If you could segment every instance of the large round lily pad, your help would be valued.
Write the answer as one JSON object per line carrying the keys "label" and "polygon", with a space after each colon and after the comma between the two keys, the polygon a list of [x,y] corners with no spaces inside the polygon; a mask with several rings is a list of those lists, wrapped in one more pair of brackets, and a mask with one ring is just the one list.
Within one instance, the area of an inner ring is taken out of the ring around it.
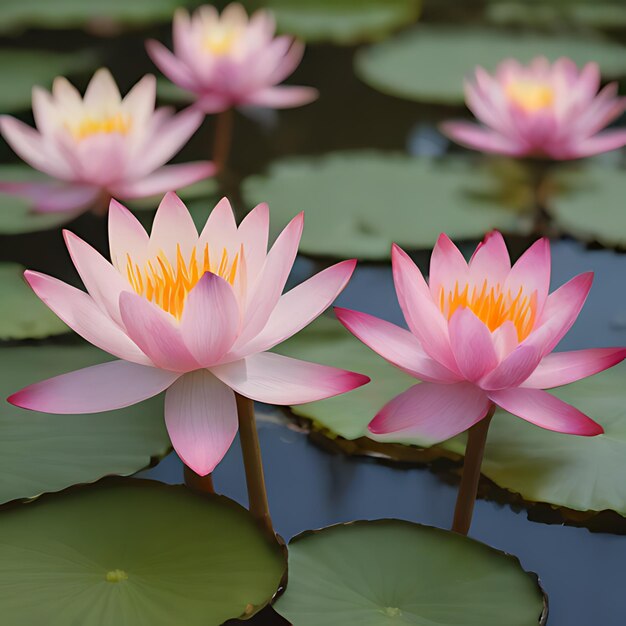
{"label": "large round lily pad", "polygon": [[428,626],[534,626],[545,623],[547,607],[536,577],[524,571],[517,559],[473,540],[448,531],[397,520],[380,520],[335,526],[297,536],[289,545],[289,585],[275,605],[277,611],[297,626],[386,626],[406,624]]}
{"label": "large round lily pad", "polygon": [[283,32],[295,35],[307,41],[329,41],[336,44],[345,45],[381,39],[397,28],[417,19],[421,6],[421,0],[248,0],[247,4],[252,8],[263,6],[271,9],[277,20],[278,28]]}
{"label": "large round lily pad", "polygon": [[[149,465],[152,459],[164,456],[171,449],[163,418],[163,399],[158,397],[133,406],[111,412],[88,415],[55,415],[33,412],[15,407],[3,401],[0,407],[0,503],[21,498],[29,498],[45,492],[57,491],[74,484],[94,481],[108,474],[131,474]],[[0,397],[5,398],[26,385],[69,371],[108,360],[103,352],[90,346],[39,346],[29,347],[2,348],[0,362]]]}
{"label": "large round lily pad", "polygon": [[175,9],[181,4],[179,0],[108,0],[104,2],[99,0],[32,0],[21,0],[17,2],[3,2],[0,6],[0,32],[5,33],[18,32],[27,28],[69,28],[86,27],[93,32],[107,34],[114,31],[118,25],[142,25],[157,21],[165,21],[170,19]]}
{"label": "large round lily pad", "polygon": [[592,2],[585,0],[488,0],[486,11],[488,19],[496,23],[505,24],[528,24],[546,26],[551,26],[558,21],[565,23],[609,29],[623,27],[626,23],[626,6],[622,0],[600,0]]}
{"label": "large round lily pad", "polygon": [[306,254],[343,258],[351,256],[369,260],[388,259],[393,241],[408,249],[431,249],[442,230],[456,240],[480,239],[487,231],[496,228],[505,232],[529,233],[531,221],[513,190],[504,184],[485,167],[470,160],[455,158],[436,160],[372,151],[332,153],[321,157],[287,158],[273,163],[267,174],[250,177],[243,182],[244,199],[249,207],[266,200],[271,207],[273,228],[278,229],[301,210],[305,210],[306,222],[300,250]]}
{"label": "large round lily pad", "polygon": [[500,31],[462,26],[425,26],[421,25],[394,38],[360,51],[355,60],[357,74],[368,84],[383,93],[419,101],[453,104],[460,104],[464,101],[463,82],[478,64],[492,71],[499,62],[510,57],[526,62],[541,54],[553,60],[563,56],[569,57],[581,65],[590,61],[598,62],[605,77],[616,77],[626,74],[626,48],[620,44],[590,35],[583,36]]}
{"label": "large round lily pad", "polygon": [[550,210],[562,230],[586,241],[596,241],[608,247],[626,248],[626,211],[625,207],[626,189],[626,170],[598,165],[594,165],[583,168],[572,168],[570,172],[560,175],[561,190],[551,198],[549,205]]}
{"label": "large round lily pad", "polygon": [[285,570],[285,559],[281,547],[265,535],[244,508],[222,496],[199,496],[181,486],[170,486],[150,481],[116,480],[76,489],[2,512],[0,516],[0,590],[0,611],[6,624],[13,626],[68,626],[72,624],[83,626],[170,626],[174,624],[189,626],[217,625],[230,618],[251,614],[259,607],[266,605],[275,593]]}
{"label": "large round lily pad", "polygon": [[[48,88],[57,75],[70,75],[93,67],[95,63],[94,55],[84,51],[80,53],[63,53],[39,50],[20,50],[6,49],[0,51],[0,73],[2,84],[0,91],[0,113],[7,113],[21,110],[30,109],[32,86],[38,85]],[[0,10],[0,33],[5,25],[3,15],[7,7],[20,7],[24,2],[1,3]],[[40,9],[50,5],[39,2]]]}
{"label": "large round lily pad", "polygon": [[27,285],[23,278],[24,268],[16,264],[2,263],[0,267],[0,291],[2,295],[0,302],[0,340],[39,338],[60,334],[69,331],[68,327],[41,302]]}
{"label": "large round lily pad", "polygon": [[[622,478],[626,473],[626,398],[624,393],[625,363],[592,377],[549,392],[578,408],[603,425],[606,434],[591,438],[560,434],[542,429],[498,409],[491,426],[481,472],[499,487],[518,494],[527,502],[538,502],[582,512],[614,511],[626,518],[626,484]],[[316,434],[332,439],[340,436],[339,447],[351,452],[371,453],[389,458],[422,462],[438,457],[461,458],[464,452],[464,437],[460,436],[428,449],[418,439],[400,438],[383,443],[366,439],[368,423],[385,403],[416,381],[390,365],[350,334],[337,321],[322,318],[278,348],[283,354],[365,373],[373,379],[371,383],[347,394],[318,402],[291,407],[296,414],[312,421]]]}

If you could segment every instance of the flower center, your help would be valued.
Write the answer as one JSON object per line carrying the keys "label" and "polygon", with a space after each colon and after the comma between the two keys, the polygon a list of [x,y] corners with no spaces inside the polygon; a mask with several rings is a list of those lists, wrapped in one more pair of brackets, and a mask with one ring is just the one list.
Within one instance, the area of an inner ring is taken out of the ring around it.
{"label": "flower center", "polygon": [[232,27],[214,27],[207,31],[203,41],[203,46],[205,50],[217,56],[224,56],[230,52],[238,38],[238,30]]}
{"label": "flower center", "polygon": [[130,116],[125,116],[120,113],[99,118],[95,118],[87,116],[82,119],[78,124],[74,125],[66,124],[75,139],[79,141],[91,136],[98,134],[109,134],[116,133],[126,135],[130,131],[131,125],[131,120]]}
{"label": "flower center", "polygon": [[526,80],[511,81],[505,88],[506,96],[521,108],[527,112],[532,113],[551,106],[554,102],[555,96],[553,88],[547,83],[538,81]]}
{"label": "flower center", "polygon": [[128,254],[126,270],[128,280],[136,293],[145,297],[179,320],[182,315],[187,295],[206,272],[211,272],[225,279],[232,285],[235,280],[240,260],[243,254],[243,247],[232,259],[225,247],[221,255],[214,257],[210,255],[208,243],[203,249],[193,248],[188,260],[184,258],[178,245],[175,264],[170,262],[164,253],[160,252],[155,259],[146,262],[142,269]]}
{"label": "flower center", "polygon": [[528,336],[533,328],[537,311],[537,296],[536,291],[529,295],[524,293],[522,286],[517,293],[512,293],[509,289],[505,292],[500,284],[489,285],[486,279],[480,288],[476,286],[471,289],[467,284],[461,289],[457,281],[454,286],[454,291],[445,292],[443,286],[440,291],[439,305],[441,310],[449,320],[458,308],[469,308],[492,332],[508,320],[514,324],[520,343]]}

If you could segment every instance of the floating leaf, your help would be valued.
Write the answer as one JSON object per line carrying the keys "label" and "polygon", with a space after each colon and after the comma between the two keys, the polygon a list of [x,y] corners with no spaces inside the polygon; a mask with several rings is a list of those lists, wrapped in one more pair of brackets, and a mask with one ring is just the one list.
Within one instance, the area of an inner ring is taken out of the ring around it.
{"label": "floating leaf", "polygon": [[182,486],[170,486],[146,480],[108,481],[43,498],[31,504],[5,510],[0,516],[0,586],[5,592],[0,595],[0,610],[6,623],[12,626],[32,626],[37,623],[52,626],[104,626],[128,624],[135,626],[205,626],[243,615],[247,616],[268,603],[276,591],[285,570],[283,549],[263,533],[245,509],[223,496],[198,496]]}
{"label": "floating leaf", "polygon": [[584,168],[574,168],[568,173],[562,173],[559,179],[562,188],[560,193],[555,194],[551,199],[549,208],[560,226],[567,232],[587,241],[597,241],[606,246],[622,248],[626,248],[626,207],[624,201],[626,197],[626,170],[598,165],[591,165]]}
{"label": "floating leaf", "polygon": [[547,620],[547,604],[536,577],[524,571],[516,558],[468,538],[448,531],[398,520],[380,520],[333,526],[317,531],[304,533],[291,541],[289,547],[289,585],[274,608],[287,619],[299,626],[389,626],[399,624],[454,626],[474,624],[484,626],[538,626]]}
{"label": "floating leaf", "polygon": [[42,303],[32,291],[24,280],[23,275],[24,268],[16,264],[1,263],[0,268],[0,290],[2,294],[0,301],[0,340],[16,339],[41,338],[66,332],[70,329]]}
{"label": "floating leaf", "polygon": [[[158,397],[133,406],[115,411],[90,415],[53,415],[27,411],[2,402],[0,411],[0,503],[20,498],[30,498],[45,492],[57,491],[74,484],[94,481],[108,474],[131,474],[147,466],[153,458],[161,457],[168,452],[170,445],[163,421],[163,398]],[[105,361],[106,355],[92,346],[41,346],[3,348],[0,363],[0,397],[4,398],[27,385],[69,371]]]}
{"label": "floating leaf", "polygon": [[434,160],[387,153],[363,151],[333,153],[320,157],[283,159],[272,164],[267,174],[249,177],[243,184],[244,199],[249,206],[265,201],[271,206],[274,229],[283,225],[299,211],[305,210],[306,224],[300,248],[306,254],[344,258],[351,256],[372,260],[389,258],[392,241],[409,249],[431,248],[442,231],[457,240],[479,239],[490,229],[526,234],[530,229],[530,220],[519,205],[518,198],[483,166],[469,160],[457,158]]}
{"label": "floating leaf", "polygon": [[587,0],[526,0],[522,3],[518,0],[489,0],[487,7],[487,18],[494,22],[501,24],[515,24],[552,25],[557,21],[573,24],[609,29],[614,28],[619,28],[626,25],[626,7],[622,0],[602,0],[591,2]]}
{"label": "floating leaf", "polygon": [[598,62],[605,77],[616,77],[626,74],[626,47],[596,36],[586,36],[497,31],[463,26],[420,26],[394,38],[360,51],[355,58],[356,72],[366,83],[383,93],[419,101],[453,104],[460,104],[464,101],[463,81],[479,64],[491,72],[501,60],[511,57],[526,63],[540,54],[554,60],[562,56],[569,57],[581,65],[590,61]]}
{"label": "floating leaf", "polygon": [[248,0],[249,8],[266,7],[271,9],[277,19],[278,27],[282,32],[295,35],[307,41],[329,41],[336,44],[347,45],[384,38],[396,29],[417,19],[421,9],[421,0]]}
{"label": "floating leaf", "polygon": [[[0,74],[1,78],[0,101],[0,112],[7,113],[21,110],[30,109],[32,86],[38,85],[48,88],[57,75],[69,75],[91,68],[96,62],[93,54],[83,51],[79,53],[63,53],[39,50],[17,50],[5,49],[0,51]],[[0,25],[4,24],[3,13],[7,7],[19,7],[23,2],[2,3],[0,10]],[[38,2],[40,9],[53,4]]]}
{"label": "floating leaf", "polygon": [[[547,431],[498,409],[490,429],[482,473],[501,488],[518,494],[527,502],[540,502],[576,511],[615,511],[626,518],[626,484],[622,478],[626,473],[626,407],[623,391],[626,368],[626,363],[592,377],[550,392],[589,415],[605,428],[606,434],[591,438],[573,436]],[[340,447],[351,452],[371,453],[395,459],[422,462],[440,457],[461,458],[464,452],[464,437],[460,436],[428,449],[418,439],[402,438],[385,443],[365,439],[369,422],[383,405],[416,381],[389,364],[346,331],[337,321],[321,318],[279,348],[283,354],[364,373],[373,379],[368,385],[344,395],[317,402],[291,407],[294,413],[312,421],[316,430],[330,439],[341,437],[354,443],[338,441]]]}
{"label": "floating leaf", "polygon": [[169,20],[177,7],[181,4],[179,0],[106,0],[48,0],[44,2],[40,0],[21,0],[17,2],[2,2],[0,6],[0,32],[9,33],[30,28],[71,28],[84,27],[95,33],[108,34],[115,32],[120,25],[144,25],[152,22]]}

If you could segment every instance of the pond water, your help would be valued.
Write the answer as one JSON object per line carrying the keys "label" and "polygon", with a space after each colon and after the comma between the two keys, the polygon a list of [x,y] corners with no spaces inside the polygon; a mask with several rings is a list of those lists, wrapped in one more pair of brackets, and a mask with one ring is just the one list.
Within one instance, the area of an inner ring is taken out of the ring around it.
{"label": "pond water", "polygon": [[[276,529],[287,540],[304,530],[357,519],[399,518],[446,528],[450,523],[457,489],[428,469],[385,464],[371,459],[347,457],[327,451],[313,444],[283,413],[269,408],[261,409],[260,432],[271,509]],[[352,73],[353,48],[312,47],[292,79],[295,84],[313,84],[322,92],[318,105],[254,118],[237,115],[229,194],[241,208],[238,183],[248,174],[262,171],[272,159],[293,154],[317,154],[336,149],[375,148],[436,155],[450,148],[432,124],[451,115],[450,108],[424,106],[384,96],[360,83]],[[592,533],[584,528],[545,524],[528,520],[525,511],[481,500],[477,504],[470,536],[519,557],[524,568],[538,574],[550,600],[549,626],[623,626],[626,622],[626,536]],[[626,291],[624,287],[626,257],[610,251],[591,249],[569,239],[553,243],[553,286],[559,285],[578,273],[594,269],[597,278],[590,297],[577,322],[561,344],[561,350],[626,344]],[[0,260],[17,262],[78,284],[58,231],[0,238]],[[336,303],[403,324],[389,269],[387,265],[362,265]],[[124,89],[146,71],[154,71],[142,50],[145,33],[136,33],[96,45]],[[245,479],[237,442],[214,473],[216,491],[246,504]],[[69,227],[98,248],[106,251],[106,228],[103,220],[86,214]],[[170,483],[182,483],[182,464],[173,453],[155,467],[139,475]],[[180,161],[209,154],[212,129],[209,121],[181,154]],[[24,35],[21,46],[46,40],[51,46],[70,49],[78,41],[92,41],[77,33],[62,39],[35,32]],[[286,623],[269,609],[247,623],[267,626]],[[318,263],[301,258],[291,279],[297,282],[313,271]],[[166,28],[148,34],[164,39]],[[10,153],[5,146],[2,156],[7,160]]]}

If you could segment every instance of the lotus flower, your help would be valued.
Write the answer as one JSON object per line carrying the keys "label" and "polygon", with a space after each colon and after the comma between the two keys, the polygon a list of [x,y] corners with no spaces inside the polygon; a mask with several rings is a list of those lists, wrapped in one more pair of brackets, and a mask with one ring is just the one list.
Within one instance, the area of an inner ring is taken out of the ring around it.
{"label": "lotus flower", "polygon": [[130,199],[145,197],[184,187],[212,175],[215,169],[212,163],[206,161],[161,167],[179,151],[201,124],[203,115],[190,109],[175,115],[163,108],[155,110],[156,82],[153,76],[147,75],[122,99],[114,80],[108,70],[100,69],[94,75],[82,100],[78,91],[63,77],[55,78],[51,94],[36,86],[33,91],[33,109],[37,130],[9,116],[0,117],[0,131],[17,154],[34,168],[48,174],[54,181],[21,183],[0,181],[0,191],[28,198],[34,203],[34,210],[40,212],[67,212],[71,214],[96,206],[106,207],[111,197]]}
{"label": "lotus flower", "polygon": [[599,132],[626,110],[626,98],[617,97],[618,84],[611,83],[598,92],[600,85],[600,72],[597,63],[589,63],[580,71],[571,59],[561,58],[551,65],[546,58],[537,57],[527,67],[512,59],[502,61],[493,76],[479,66],[476,70],[474,80],[465,83],[466,104],[483,125],[459,121],[442,124],[442,131],[453,140],[472,149],[518,157],[535,157],[559,160],[577,159],[620,148],[626,144],[626,129]]}
{"label": "lotus flower", "polygon": [[336,309],[337,317],[358,338],[392,364],[423,382],[411,387],[384,406],[369,424],[369,433],[379,439],[415,438],[426,444],[438,443],[465,431],[481,420],[494,405],[548,430],[587,436],[602,434],[603,428],[578,410],[544,390],[567,384],[607,369],[625,358],[626,348],[608,348],[561,352],[551,352],[576,320],[591,287],[592,273],[580,274],[549,295],[550,267],[550,248],[548,239],[537,240],[512,267],[501,233],[492,231],[478,247],[468,264],[446,234],[440,236],[431,257],[429,285],[407,254],[394,244],[392,252],[393,273],[398,299],[410,331],[367,314],[344,309]]}
{"label": "lotus flower", "polygon": [[234,392],[261,402],[290,405],[326,398],[365,384],[370,379],[358,374],[282,356],[267,351],[303,328],[328,307],[345,286],[355,268],[355,260],[340,262],[281,295],[297,252],[303,226],[303,214],[294,217],[267,252],[269,213],[267,205],[258,205],[237,228],[230,205],[224,198],[212,211],[200,236],[186,207],[174,193],[167,194],[159,206],[150,237],[129,210],[113,200],[109,210],[110,262],[72,233],[65,231],[65,240],[74,263],[86,287],[86,293],[49,276],[28,270],[24,276],[37,295],[65,322],[88,341],[119,359],[52,378],[25,388],[8,399],[17,406],[50,413],[94,413],[133,405],[165,390],[165,421],[174,447],[184,462],[200,476],[211,472],[227,451],[239,427]]}
{"label": "lotus flower", "polygon": [[261,9],[249,18],[241,4],[234,3],[227,6],[220,16],[212,5],[200,6],[191,17],[185,9],[177,9],[173,22],[173,53],[157,41],[147,41],[147,50],[154,62],[171,81],[183,89],[195,94],[198,106],[207,113],[220,112],[235,106],[250,105],[274,108],[289,108],[309,103],[317,98],[317,91],[311,87],[276,86],[293,72],[302,58],[305,46],[287,36],[274,37],[275,23],[271,13]]}

